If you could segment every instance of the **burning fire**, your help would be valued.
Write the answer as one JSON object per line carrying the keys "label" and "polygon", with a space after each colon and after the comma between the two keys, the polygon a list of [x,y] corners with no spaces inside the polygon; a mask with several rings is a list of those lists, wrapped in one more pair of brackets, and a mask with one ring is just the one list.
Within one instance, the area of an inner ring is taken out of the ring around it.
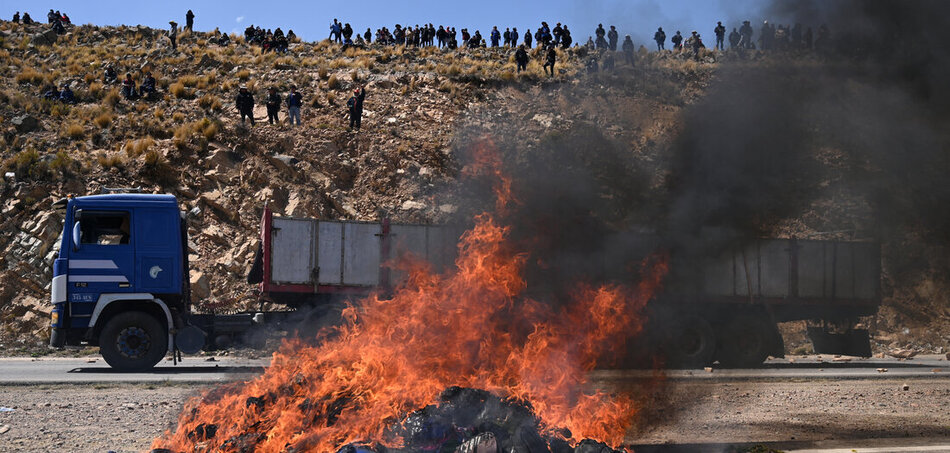
{"label": "burning fire", "polygon": [[[619,446],[639,410],[631,398],[588,389],[587,373],[601,356],[623,347],[625,339],[641,329],[638,313],[658,287],[666,269],[663,261],[644,266],[643,278],[635,287],[579,285],[572,296],[573,303],[561,311],[523,296],[527,286],[521,274],[530,254],[517,250],[506,238],[510,230],[488,212],[476,217],[474,227],[461,237],[456,271],[436,275],[423,263],[410,263],[408,280],[388,301],[372,296],[344,310],[344,325],[325,333],[318,343],[287,339],[274,355],[270,367],[253,381],[225,385],[187,403],[174,430],[155,440],[152,447],[181,451],[237,451],[241,445],[254,445],[256,451],[334,451],[347,442],[376,441],[395,447],[403,442],[387,429],[412,411],[435,402],[441,392],[451,385],[484,389],[498,395],[530,403],[546,431],[568,428],[576,440],[588,437]],[[496,177],[495,189],[499,219],[511,203],[511,186],[489,141],[478,145],[476,162],[467,169],[468,174]]]}

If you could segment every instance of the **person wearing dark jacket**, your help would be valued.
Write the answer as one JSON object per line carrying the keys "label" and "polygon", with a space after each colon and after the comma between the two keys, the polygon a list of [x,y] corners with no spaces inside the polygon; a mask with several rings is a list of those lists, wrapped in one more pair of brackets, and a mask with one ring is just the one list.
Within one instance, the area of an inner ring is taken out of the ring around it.
{"label": "person wearing dark jacket", "polygon": [[255,124],[253,113],[254,101],[252,94],[248,90],[246,86],[241,86],[238,94],[236,98],[236,107],[240,113],[242,124],[244,123],[246,117],[250,119],[251,126]]}
{"label": "person wearing dark jacket", "polygon": [[291,86],[290,91],[287,97],[288,115],[289,123],[292,125],[301,125],[301,118],[300,111],[302,103],[302,96],[297,90],[296,86]]}
{"label": "person wearing dark jacket", "polygon": [[170,25],[169,34],[168,34],[172,48],[173,50],[177,50],[177,34],[178,32],[177,23],[173,21],[168,22]]}
{"label": "person wearing dark jacket", "polygon": [[22,18],[22,23],[26,25],[30,25],[34,22],[29,14],[30,13],[24,12]]}
{"label": "person wearing dark jacket", "polygon": [[194,18],[195,16],[193,12],[189,9],[186,14],[186,23],[185,30],[186,28],[189,32],[193,31]]}
{"label": "person wearing dark jacket", "polygon": [[629,65],[634,66],[635,62],[634,56],[635,52],[635,46],[632,40],[630,35],[626,35],[626,36],[621,48],[623,52],[625,60]]}
{"label": "person wearing dark jacket", "polygon": [[550,68],[550,76],[554,75],[555,64],[557,56],[557,52],[553,46],[549,48],[546,57],[546,61],[543,67],[546,73],[547,73],[549,66]]}
{"label": "person wearing dark jacket", "polygon": [[12,22],[15,23],[19,23],[20,21],[20,14],[18,10],[13,16]]}
{"label": "person wearing dark jacket", "polygon": [[361,125],[361,119],[363,104],[365,97],[365,87],[361,86],[354,91],[354,95],[346,102],[349,110],[350,120],[350,128],[360,129]]}
{"label": "person wearing dark jacket", "polygon": [[532,45],[532,34],[529,28],[525,33],[524,38],[524,43],[526,47],[530,48]]}
{"label": "person wearing dark jacket", "polygon": [[269,93],[266,102],[266,106],[268,117],[268,124],[279,124],[279,119],[278,114],[281,102],[281,97],[278,95],[275,87],[270,87],[268,91]]}
{"label": "person wearing dark jacket", "polygon": [[619,35],[614,25],[610,25],[610,29],[607,33],[608,41],[608,48],[612,51],[616,51],[618,43]]}
{"label": "person wearing dark jacket", "polygon": [[524,44],[520,45],[515,53],[515,59],[517,67],[517,72],[521,72],[522,70],[526,70],[527,63],[529,58],[525,49]]}
{"label": "person wearing dark jacket", "polygon": [[657,31],[654,35],[654,39],[657,44],[658,51],[661,51],[665,49],[665,45],[666,35],[662,28],[663,27],[659,27]]}

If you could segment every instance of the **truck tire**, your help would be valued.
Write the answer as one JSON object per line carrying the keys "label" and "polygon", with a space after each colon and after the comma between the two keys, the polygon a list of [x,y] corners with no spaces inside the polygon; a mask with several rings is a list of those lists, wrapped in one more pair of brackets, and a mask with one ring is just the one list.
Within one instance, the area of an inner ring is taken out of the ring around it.
{"label": "truck tire", "polygon": [[149,314],[137,311],[132,311],[117,314],[108,321],[99,336],[100,352],[106,362],[114,369],[118,371],[128,372],[145,371],[150,369],[166,355],[168,344],[167,332],[159,321]]}
{"label": "truck tire", "polygon": [[672,322],[668,329],[663,342],[663,349],[665,353],[668,367],[677,368],[699,368],[712,363],[714,354],[716,350],[716,337],[713,329],[709,322],[699,316],[689,315]]}
{"label": "truck tire", "polygon": [[724,366],[736,368],[747,368],[761,366],[768,357],[773,349],[775,337],[775,326],[765,316],[749,315],[740,315],[723,325],[718,333],[719,345],[716,356],[717,360]]}

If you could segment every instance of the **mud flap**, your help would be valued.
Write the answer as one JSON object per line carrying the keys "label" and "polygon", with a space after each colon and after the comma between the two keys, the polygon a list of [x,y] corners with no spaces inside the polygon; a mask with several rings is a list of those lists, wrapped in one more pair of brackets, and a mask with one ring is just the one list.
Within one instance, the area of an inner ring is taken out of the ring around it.
{"label": "mud flap", "polygon": [[851,329],[843,333],[831,333],[820,327],[807,327],[807,333],[812,343],[815,353],[822,354],[836,354],[861,357],[871,357],[869,333],[867,329]]}

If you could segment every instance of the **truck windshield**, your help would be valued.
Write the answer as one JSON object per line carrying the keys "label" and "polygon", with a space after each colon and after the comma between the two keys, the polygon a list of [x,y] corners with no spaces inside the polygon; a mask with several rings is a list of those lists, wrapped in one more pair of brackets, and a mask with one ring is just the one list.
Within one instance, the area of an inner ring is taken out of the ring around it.
{"label": "truck windshield", "polygon": [[81,239],[81,243],[86,244],[111,245],[128,244],[130,237],[130,216],[128,212],[120,211],[114,212],[106,212],[84,213],[80,221]]}

